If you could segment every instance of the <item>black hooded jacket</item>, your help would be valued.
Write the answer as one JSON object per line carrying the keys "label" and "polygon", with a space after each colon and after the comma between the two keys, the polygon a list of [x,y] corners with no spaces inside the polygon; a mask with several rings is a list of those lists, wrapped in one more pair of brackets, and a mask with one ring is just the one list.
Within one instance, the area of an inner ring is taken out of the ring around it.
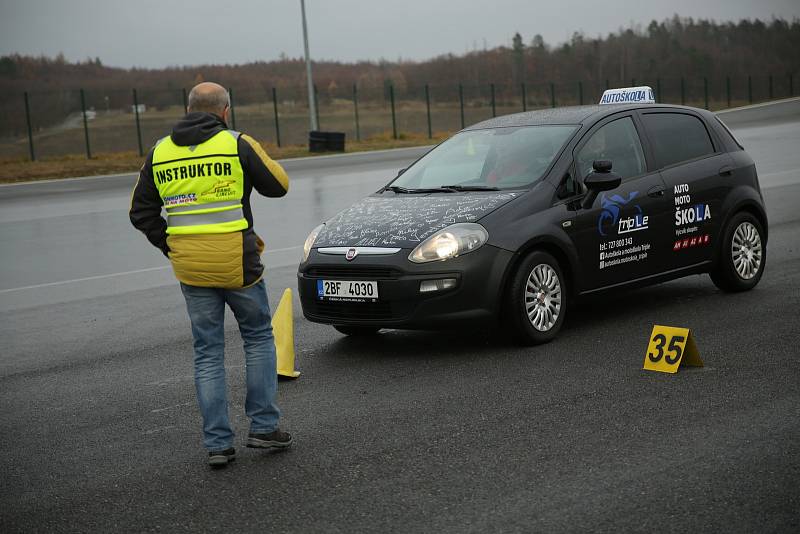
{"label": "black hooded jacket", "polygon": [[[282,197],[288,192],[288,177],[282,167],[270,158],[257,141],[245,134],[238,134],[238,154],[244,174],[244,192],[242,200],[243,212],[249,227],[243,233],[244,248],[241,259],[244,265],[243,286],[250,285],[259,279],[263,271],[259,256],[263,243],[258,246],[247,246],[260,241],[253,230],[253,219],[249,199],[253,189],[266,197]],[[167,222],[162,216],[163,202],[156,187],[152,169],[153,149],[151,149],[140,172],[139,178],[133,190],[129,215],[133,225],[145,234],[148,240],[173,261],[178,278],[185,283],[199,282],[193,276],[184,281],[175,263],[170,244],[178,236],[167,237]],[[191,146],[203,143],[227,127],[224,121],[214,114],[202,112],[191,112],[176,124],[170,136],[173,142],[180,146]],[[195,285],[212,285],[201,281]]]}

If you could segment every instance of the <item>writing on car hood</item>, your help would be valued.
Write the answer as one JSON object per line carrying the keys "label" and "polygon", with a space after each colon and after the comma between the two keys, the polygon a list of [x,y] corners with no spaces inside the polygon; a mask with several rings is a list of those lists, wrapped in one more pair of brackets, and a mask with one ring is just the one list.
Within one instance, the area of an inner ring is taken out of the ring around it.
{"label": "writing on car hood", "polygon": [[418,196],[373,196],[365,198],[339,213],[327,222],[314,243],[314,247],[351,246],[365,246],[413,248],[420,242],[437,231],[454,223],[474,222],[520,195],[520,192],[488,193],[469,192],[464,194],[452,193],[444,195]]}

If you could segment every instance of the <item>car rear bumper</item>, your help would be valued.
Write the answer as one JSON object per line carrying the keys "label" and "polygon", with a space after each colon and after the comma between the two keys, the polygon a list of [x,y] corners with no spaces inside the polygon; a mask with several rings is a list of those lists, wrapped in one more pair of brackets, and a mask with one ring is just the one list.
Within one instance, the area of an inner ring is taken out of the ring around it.
{"label": "car rear bumper", "polygon": [[[445,261],[422,264],[414,264],[407,259],[410,249],[388,256],[359,257],[349,262],[342,256],[323,255],[312,249],[308,261],[300,266],[298,273],[298,290],[304,315],[309,321],[340,325],[364,325],[394,328],[424,329],[433,328],[454,321],[485,321],[494,317],[502,290],[504,275],[513,253],[486,244],[475,252]],[[320,299],[317,294],[317,280],[374,280],[378,282],[379,301],[375,302],[330,301]],[[420,282],[449,278],[457,280],[455,288],[427,293],[420,293]]]}

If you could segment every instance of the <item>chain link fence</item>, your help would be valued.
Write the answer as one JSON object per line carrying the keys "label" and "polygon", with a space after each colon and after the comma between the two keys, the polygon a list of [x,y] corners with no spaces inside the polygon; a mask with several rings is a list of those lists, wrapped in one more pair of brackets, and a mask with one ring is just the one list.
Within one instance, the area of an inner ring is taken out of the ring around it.
{"label": "chain link fence", "polygon": [[[379,87],[340,86],[334,83],[315,91],[319,130],[345,132],[347,140],[363,140],[377,137],[402,138],[408,134],[431,136],[438,132],[452,132],[492,117],[528,110],[596,103],[607,87],[647,85],[653,88],[658,102],[686,105],[714,110],[794,96],[796,75],[788,74],[783,76],[693,77],[516,84],[512,83],[395,85],[387,81]],[[73,156],[90,158],[100,153],[107,154],[136,151],[143,154],[186,113],[186,88],[111,90],[69,90],[45,92],[32,89],[22,94],[10,96],[0,108],[0,159],[34,159]],[[249,134],[264,143],[276,145],[303,145],[308,142],[309,112],[307,93],[304,87],[272,87],[239,92],[231,87],[232,113],[229,126]]]}

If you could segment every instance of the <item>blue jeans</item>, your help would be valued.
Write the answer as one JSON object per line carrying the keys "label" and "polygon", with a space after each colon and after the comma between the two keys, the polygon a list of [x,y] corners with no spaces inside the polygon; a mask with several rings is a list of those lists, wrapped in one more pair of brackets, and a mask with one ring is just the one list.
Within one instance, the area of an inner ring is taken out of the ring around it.
{"label": "blue jeans", "polygon": [[234,313],[244,344],[247,390],[245,411],[250,421],[250,433],[271,433],[276,427],[281,414],[275,402],[277,384],[276,355],[269,308],[264,281],[247,288],[233,290],[192,286],[181,283],[181,289],[185,298],[194,336],[194,353],[195,382],[198,401],[203,420],[204,447],[213,452],[227,449],[233,445],[234,434],[229,424],[224,363],[224,312],[226,303]]}

